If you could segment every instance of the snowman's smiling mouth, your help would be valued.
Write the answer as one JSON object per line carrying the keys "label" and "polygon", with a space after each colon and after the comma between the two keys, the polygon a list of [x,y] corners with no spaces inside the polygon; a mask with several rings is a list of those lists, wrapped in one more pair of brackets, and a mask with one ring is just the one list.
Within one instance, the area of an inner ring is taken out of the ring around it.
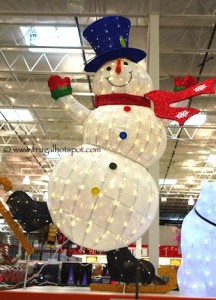
{"label": "snowman's smiling mouth", "polygon": [[129,80],[123,84],[120,84],[118,85],[111,82],[110,77],[108,77],[106,78],[109,83],[113,86],[118,87],[123,87],[129,84],[132,79],[132,71],[129,72],[130,76]]}

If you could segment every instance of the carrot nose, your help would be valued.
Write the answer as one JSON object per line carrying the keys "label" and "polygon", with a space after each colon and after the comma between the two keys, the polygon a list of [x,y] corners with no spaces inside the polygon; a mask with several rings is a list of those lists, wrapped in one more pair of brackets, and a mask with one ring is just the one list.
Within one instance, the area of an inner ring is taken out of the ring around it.
{"label": "carrot nose", "polygon": [[118,74],[120,74],[122,70],[122,62],[121,64],[122,60],[123,59],[119,58],[117,60],[116,69],[115,67],[115,72]]}

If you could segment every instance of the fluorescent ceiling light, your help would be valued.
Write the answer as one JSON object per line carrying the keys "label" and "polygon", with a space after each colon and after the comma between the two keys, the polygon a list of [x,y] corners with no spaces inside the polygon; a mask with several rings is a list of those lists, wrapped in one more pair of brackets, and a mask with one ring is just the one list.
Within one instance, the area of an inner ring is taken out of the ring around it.
{"label": "fluorescent ceiling light", "polygon": [[196,165],[196,161],[192,159],[187,159],[189,160],[185,160],[182,165],[186,167],[192,167]]}
{"label": "fluorescent ceiling light", "polygon": [[167,197],[161,197],[161,202],[167,202]]}
{"label": "fluorescent ceiling light", "polygon": [[23,180],[23,184],[26,185],[30,185],[30,177],[29,176],[25,176]]}
{"label": "fluorescent ceiling light", "polygon": [[[207,116],[203,114],[198,114],[194,115],[187,120],[184,124],[184,126],[200,126],[204,124],[206,120]],[[170,124],[171,125],[177,125],[179,124],[175,121],[171,121]]]}
{"label": "fluorescent ceiling light", "polygon": [[45,181],[49,181],[50,180],[50,176],[46,175],[43,175],[40,179],[40,180]]}
{"label": "fluorescent ceiling light", "polygon": [[25,109],[0,109],[0,120],[3,121],[5,120],[5,118],[9,121],[34,121],[34,119],[31,114],[29,110]]}
{"label": "fluorescent ceiling light", "polygon": [[45,151],[44,154],[46,157],[47,158],[51,160],[57,160],[61,158],[62,158],[67,155],[71,155],[71,153],[69,152],[63,152],[59,151],[61,152],[55,151],[57,152],[51,151],[47,154]]}
{"label": "fluorescent ceiling light", "polygon": [[214,154],[210,154],[212,155],[209,155],[208,159],[207,157],[207,162],[213,165],[216,165],[216,155]]}
{"label": "fluorescent ceiling light", "polygon": [[[26,43],[29,46],[49,47],[42,50],[44,52],[55,52],[77,53],[81,53],[81,49],[69,49],[71,47],[81,47],[79,33],[76,27],[65,27],[43,26],[21,26],[20,29],[22,33]],[[41,50],[41,49],[34,48],[30,48],[30,51],[41,52]],[[68,49],[58,49],[58,47],[67,47]],[[55,47],[54,49],[48,48],[50,47]]]}
{"label": "fluorescent ceiling light", "polygon": [[48,200],[48,192],[45,192],[44,195],[43,199],[46,203]]}
{"label": "fluorescent ceiling light", "polygon": [[175,185],[177,183],[177,179],[159,179],[159,184],[162,185]]}
{"label": "fluorescent ceiling light", "polygon": [[197,114],[195,115],[194,115],[187,120],[184,124],[184,125],[199,126],[203,125],[205,123],[206,119],[207,116],[203,114]]}
{"label": "fluorescent ceiling light", "polygon": [[31,182],[36,185],[40,185],[43,186],[41,185],[46,186],[48,185],[48,183],[41,180],[35,180]]}
{"label": "fluorescent ceiling light", "polygon": [[195,177],[193,176],[186,176],[185,178],[189,184],[194,184]]}
{"label": "fluorescent ceiling light", "polygon": [[193,206],[195,204],[194,200],[192,196],[190,196],[188,201],[188,205]]}

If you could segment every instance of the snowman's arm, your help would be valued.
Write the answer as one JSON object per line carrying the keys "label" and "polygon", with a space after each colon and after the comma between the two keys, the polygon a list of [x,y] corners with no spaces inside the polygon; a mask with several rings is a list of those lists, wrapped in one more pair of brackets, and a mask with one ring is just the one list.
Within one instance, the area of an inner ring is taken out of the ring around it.
{"label": "snowman's arm", "polygon": [[59,99],[59,104],[70,117],[74,120],[78,122],[78,124],[82,125],[91,111],[86,107],[79,102],[71,95],[67,95],[60,98]]}
{"label": "snowman's arm", "polygon": [[76,100],[72,95],[72,89],[70,83],[70,78],[68,77],[63,78],[63,80],[60,76],[56,75],[53,75],[55,76],[51,76],[48,80],[48,83],[51,93],[52,98],[55,99],[64,110],[71,118],[78,122],[78,124],[82,125],[90,113],[91,111],[86,107]]}

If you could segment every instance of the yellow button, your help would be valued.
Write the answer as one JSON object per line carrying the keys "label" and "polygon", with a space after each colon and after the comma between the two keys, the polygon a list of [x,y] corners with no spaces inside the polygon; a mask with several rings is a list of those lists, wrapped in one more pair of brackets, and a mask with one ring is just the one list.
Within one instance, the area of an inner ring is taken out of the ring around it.
{"label": "yellow button", "polygon": [[91,190],[91,194],[94,196],[98,196],[100,192],[100,189],[97,187],[93,187]]}

